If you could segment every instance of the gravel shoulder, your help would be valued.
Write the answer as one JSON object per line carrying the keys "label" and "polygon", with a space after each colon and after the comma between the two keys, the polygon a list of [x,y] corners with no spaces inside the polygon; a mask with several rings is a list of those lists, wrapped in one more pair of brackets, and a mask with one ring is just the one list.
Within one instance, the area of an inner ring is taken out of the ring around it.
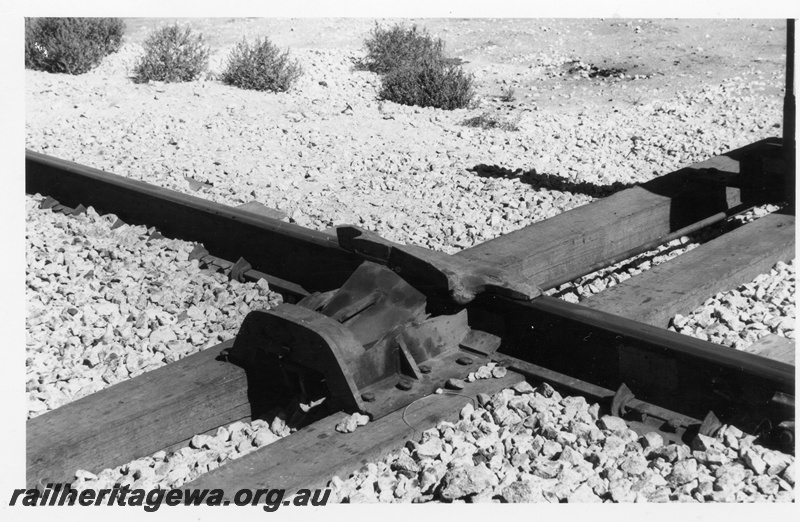
{"label": "gravel shoulder", "polygon": [[[449,51],[469,62],[464,67],[475,75],[479,96],[476,108],[451,111],[407,107],[376,100],[380,79],[373,73],[354,70],[353,60],[363,56],[362,43],[375,21],[327,19],[315,21],[238,20],[196,21],[215,47],[211,68],[218,73],[232,44],[243,36],[270,35],[280,46],[289,45],[306,72],[295,90],[281,95],[243,91],[211,80],[179,84],[133,84],[128,75],[139,54],[148,25],[128,24],[134,32],[125,46],[95,70],[78,77],[26,71],[26,147],[233,206],[253,200],[286,212],[295,223],[319,229],[346,223],[363,226],[393,240],[452,253],[609,194],[629,183],[641,182],[730,149],[780,133],[782,73],[778,32],[769,21],[687,21],[675,34],[692,41],[699,32],[715,34],[714,48],[735,55],[733,71],[696,48],[661,45],[674,22],[663,22],[663,26],[610,21],[426,21],[424,25],[449,42]],[[636,53],[652,39],[654,47],[638,60],[658,70],[638,75],[631,64],[625,77],[592,77],[584,65],[599,62],[598,52],[614,58],[622,47]],[[517,124],[519,131],[471,128],[462,123],[482,114]],[[501,102],[502,89],[514,87],[513,102]],[[212,185],[194,192],[187,178]],[[691,63],[683,69],[667,63]]]}

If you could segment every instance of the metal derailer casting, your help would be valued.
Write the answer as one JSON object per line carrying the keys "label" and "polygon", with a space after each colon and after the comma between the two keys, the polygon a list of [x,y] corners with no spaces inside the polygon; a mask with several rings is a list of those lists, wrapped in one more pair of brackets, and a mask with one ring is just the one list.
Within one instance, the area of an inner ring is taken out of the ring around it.
{"label": "metal derailer casting", "polygon": [[282,304],[270,310],[252,311],[246,317],[232,347],[227,354],[230,361],[245,367],[279,366],[286,384],[311,401],[324,397],[327,411],[361,412],[375,419],[405,406],[445,385],[447,379],[462,379],[490,358],[500,346],[500,337],[469,328],[466,309],[452,315],[429,316],[426,312],[427,297],[392,269],[366,260],[339,289],[310,295],[295,304]]}

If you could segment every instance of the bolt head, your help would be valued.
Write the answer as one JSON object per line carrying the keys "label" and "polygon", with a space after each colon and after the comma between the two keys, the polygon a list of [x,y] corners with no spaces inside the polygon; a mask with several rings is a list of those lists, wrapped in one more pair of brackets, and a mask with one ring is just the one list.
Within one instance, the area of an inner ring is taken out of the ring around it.
{"label": "bolt head", "polygon": [[778,428],[778,441],[781,446],[785,448],[792,448],[794,444],[794,435],[793,430],[786,428]]}

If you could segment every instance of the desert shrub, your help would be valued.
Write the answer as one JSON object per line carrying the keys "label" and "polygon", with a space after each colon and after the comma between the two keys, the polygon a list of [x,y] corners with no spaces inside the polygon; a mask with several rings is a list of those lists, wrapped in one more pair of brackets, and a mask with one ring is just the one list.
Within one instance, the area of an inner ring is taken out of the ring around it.
{"label": "desert shrub", "polygon": [[516,91],[513,86],[509,86],[509,87],[501,89],[501,93],[500,100],[505,103],[510,103],[516,101]]}
{"label": "desert shrub", "polygon": [[460,66],[443,59],[436,59],[411,63],[389,72],[383,76],[379,98],[401,104],[452,110],[469,106],[475,94],[472,75],[465,73]]}
{"label": "desert shrub", "polygon": [[364,44],[368,54],[358,63],[362,68],[382,75],[379,99],[406,105],[412,105],[450,110],[468,106],[474,97],[473,76],[463,71],[458,60],[445,58],[443,41],[414,26],[409,28],[398,25],[384,29],[377,24]]}
{"label": "desert shrub", "polygon": [[360,67],[375,73],[384,74],[409,64],[441,60],[444,56],[444,44],[441,39],[433,38],[424,30],[418,30],[415,24],[410,29],[399,25],[388,28],[383,28],[377,24],[364,44],[367,52],[366,57],[360,61]]}
{"label": "desert shrub", "polygon": [[245,89],[263,91],[284,92],[288,90],[302,74],[302,69],[298,62],[290,59],[288,50],[282,52],[266,38],[262,40],[258,38],[252,46],[245,40],[239,43],[230,53],[225,70],[222,74],[221,79],[224,83]]}
{"label": "desert shrub", "polygon": [[204,44],[202,34],[193,34],[190,27],[174,24],[154,30],[148,37],[144,43],[144,54],[134,67],[134,80],[139,83],[144,83],[150,81],[177,82],[191,81],[199,77],[208,70],[209,48]]}
{"label": "desert shrub", "polygon": [[55,73],[82,74],[97,66],[105,56],[118,51],[121,47],[125,26],[120,18],[25,18],[25,68]]}
{"label": "desert shrub", "polygon": [[462,123],[464,126],[485,129],[499,129],[507,131],[519,131],[519,116],[511,120],[485,112],[479,115],[469,118]]}

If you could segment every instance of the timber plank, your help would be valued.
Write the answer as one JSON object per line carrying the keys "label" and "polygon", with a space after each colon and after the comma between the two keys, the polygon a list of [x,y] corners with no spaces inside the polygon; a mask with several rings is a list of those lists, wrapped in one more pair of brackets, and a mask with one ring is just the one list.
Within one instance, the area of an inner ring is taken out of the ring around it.
{"label": "timber plank", "polygon": [[771,359],[781,361],[795,366],[795,353],[796,345],[795,341],[775,334],[769,334],[744,349],[743,351]]}
{"label": "timber plank", "polygon": [[471,382],[459,395],[451,394],[432,395],[366,425],[349,434],[335,432],[334,426],[347,416],[343,413],[337,413],[308,426],[287,437],[220,467],[183,486],[189,488],[221,488],[229,500],[241,488],[283,488],[287,494],[293,494],[302,488],[323,488],[334,475],[345,478],[365,464],[376,460],[401,447],[409,439],[443,420],[455,420],[466,403],[480,393],[492,394],[524,379],[521,375],[510,372],[503,378]]}
{"label": "timber plank", "polygon": [[248,397],[248,383],[244,370],[232,364],[215,360],[223,348],[232,346],[231,340],[78,400],[27,421],[27,485],[33,488],[41,478],[51,482],[72,482],[76,470],[81,469],[96,472],[109,467],[113,467],[190,439],[195,435],[238,420],[251,417],[251,406]]}
{"label": "timber plank", "polygon": [[455,256],[486,262],[513,273],[543,289],[551,288],[556,281],[575,272],[654,240],[693,223],[740,204],[749,194],[743,195],[740,189],[713,183],[701,183],[697,181],[704,169],[714,168],[725,176],[739,174],[741,160],[744,156],[769,147],[767,139],[660,177],[638,186],[624,190],[601,200],[571,210],[457,253]]}
{"label": "timber plank", "polygon": [[749,282],[760,274],[767,272],[779,261],[788,261],[794,257],[794,215],[776,213],[768,215],[715,239],[650,270],[591,297],[580,303],[591,308],[656,326],[666,327],[674,315],[690,313],[711,296]]}

